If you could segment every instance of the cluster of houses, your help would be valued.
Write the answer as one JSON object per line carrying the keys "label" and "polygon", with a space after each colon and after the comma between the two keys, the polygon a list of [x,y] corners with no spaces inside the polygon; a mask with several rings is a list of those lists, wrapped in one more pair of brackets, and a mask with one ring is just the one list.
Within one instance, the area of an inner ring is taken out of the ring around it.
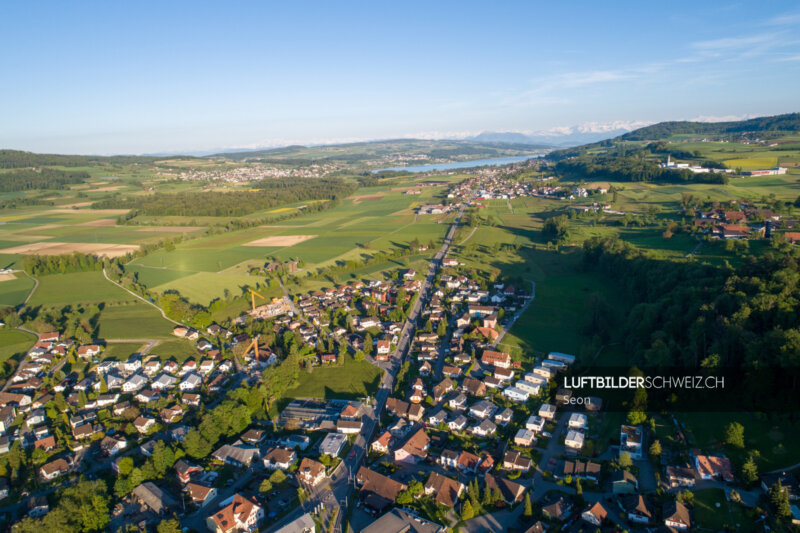
{"label": "cluster of houses", "polygon": [[[729,209],[717,208],[698,212],[693,224],[713,236],[722,239],[739,239],[757,237],[770,237],[772,229],[784,225],[788,228],[795,226],[797,221],[789,220],[783,220],[782,216],[770,209],[759,209],[749,204],[739,204],[737,209]],[[800,239],[792,238],[795,233],[785,233],[786,237],[792,242]]]}
{"label": "cluster of houses", "polygon": [[[577,197],[585,197],[589,195],[587,189],[581,188],[572,189],[560,186],[550,186],[543,183],[556,178],[550,177],[545,179],[537,180],[537,184],[510,179],[506,173],[497,173],[495,174],[477,176],[451,187],[447,194],[447,199],[457,199],[478,207],[484,207],[480,202],[484,200],[509,200],[522,197],[535,197],[555,199],[573,199]],[[469,200],[474,192],[475,200]],[[599,190],[600,194],[608,191]]]}
{"label": "cluster of houses", "polygon": [[[133,356],[124,361],[105,359],[90,368],[84,377],[75,372],[45,387],[45,379],[56,360],[52,356],[61,357],[73,350],[77,357],[92,359],[100,353],[101,347],[96,345],[76,346],[70,340],[62,340],[57,332],[42,334],[6,390],[0,394],[0,453],[8,452],[15,441],[19,441],[24,449],[41,450],[50,456],[38,472],[42,480],[51,481],[79,468],[81,453],[94,442],[99,441],[99,450],[107,456],[113,456],[128,448],[130,436],[108,430],[101,419],[129,424],[136,430],[132,433],[143,439],[159,426],[172,429],[171,437],[180,441],[189,429],[178,424],[187,410],[201,406],[201,391],[208,393],[220,392],[227,383],[234,366],[229,359],[222,358],[218,350],[208,349],[201,360],[188,359],[181,364],[171,360],[164,362],[156,356],[145,357]],[[68,423],[68,433],[54,431],[61,421],[50,417],[61,411]],[[56,401],[57,396],[63,397],[63,402]],[[124,416],[129,413],[135,413],[129,419]]]}

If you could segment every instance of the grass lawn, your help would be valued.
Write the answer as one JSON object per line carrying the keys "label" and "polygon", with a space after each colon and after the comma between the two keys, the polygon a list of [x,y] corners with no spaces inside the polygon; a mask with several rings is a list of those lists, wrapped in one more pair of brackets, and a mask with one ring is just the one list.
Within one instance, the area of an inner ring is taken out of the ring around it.
{"label": "grass lawn", "polygon": [[35,336],[19,330],[3,327],[0,331],[0,361],[4,361],[18,353],[26,352],[37,340]]}
{"label": "grass lawn", "polygon": [[151,350],[151,353],[160,357],[162,361],[173,359],[180,364],[190,358],[200,358],[199,354],[193,342],[186,340],[176,339],[160,343]]}
{"label": "grass lawn", "polygon": [[173,325],[162,317],[158,310],[140,301],[113,305],[107,305],[100,314],[99,327],[99,334],[101,338],[110,339],[170,339]]}
{"label": "grass lawn", "polygon": [[102,359],[109,359],[121,361],[125,361],[134,353],[138,353],[143,348],[144,344],[132,343],[110,343],[105,348],[101,355]]}
{"label": "grass lawn", "polygon": [[351,355],[347,355],[343,366],[316,367],[311,374],[304,371],[300,372],[298,385],[285,394],[285,398],[332,398],[355,399],[374,394],[378,389],[382,375],[382,370],[366,361],[356,362]]}
{"label": "grass lawn", "polygon": [[[800,426],[785,414],[766,415],[745,413],[684,413],[677,415],[679,422],[685,426],[686,434],[692,446],[700,448],[708,452],[718,451],[729,456],[733,462],[735,467],[743,463],[749,451],[756,450],[761,454],[758,462],[759,472],[767,472],[783,468],[800,462],[800,449],[796,444],[800,439]],[[724,437],[725,427],[734,420],[744,425],[745,448],[740,451],[721,444]]]}
{"label": "grass lawn", "polygon": [[151,288],[158,292],[164,292],[168,290],[175,290],[191,301],[207,305],[214,299],[224,297],[226,289],[235,295],[241,294],[244,287],[254,286],[264,278],[240,274],[198,272],[184,277],[179,278]]}
{"label": "grass lawn", "polygon": [[746,515],[746,509],[740,504],[733,502],[727,502],[723,489],[705,489],[694,492],[694,513],[697,527],[713,531],[731,530],[744,531],[752,531],[756,529],[756,523]]}
{"label": "grass lawn", "polygon": [[105,279],[100,271],[74,273],[46,275],[39,278],[39,286],[30,301],[29,306],[48,306],[71,305],[77,303],[92,302],[103,303],[135,301],[134,297],[122,290]]}
{"label": "grass lawn", "polygon": [[593,356],[594,354],[580,354],[581,348],[589,340],[582,331],[586,318],[586,305],[593,292],[601,295],[609,305],[614,306],[614,311],[620,313],[624,310],[624,302],[620,301],[614,282],[605,275],[594,272],[578,272],[576,268],[581,253],[577,248],[563,252],[538,251],[532,250],[529,254],[533,277],[536,282],[536,295],[525,313],[520,317],[501,343],[501,348],[523,356],[532,352],[543,352],[557,351],[579,355]]}

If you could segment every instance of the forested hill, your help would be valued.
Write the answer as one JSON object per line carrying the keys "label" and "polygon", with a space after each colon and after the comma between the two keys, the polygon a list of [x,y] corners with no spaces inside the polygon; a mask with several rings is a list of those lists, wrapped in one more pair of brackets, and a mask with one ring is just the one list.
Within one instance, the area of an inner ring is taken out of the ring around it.
{"label": "forested hill", "polygon": [[76,167],[83,166],[90,166],[96,164],[120,164],[143,163],[151,163],[163,158],[144,156],[111,156],[77,155],[42,154],[16,150],[2,149],[0,153],[0,168],[7,169],[50,166]]}
{"label": "forested hill", "polygon": [[780,115],[761,117],[742,121],[724,122],[700,122],[678,121],[664,122],[644,127],[622,135],[614,140],[638,141],[663,139],[675,135],[722,135],[749,132],[800,131],[800,112]]}
{"label": "forested hill", "polygon": [[335,161],[351,163],[373,160],[399,153],[404,153],[425,156],[426,161],[440,158],[453,159],[472,159],[500,157],[529,154],[532,150],[543,149],[547,147],[524,144],[480,142],[458,140],[439,140],[397,139],[395,140],[374,141],[316,146],[303,146],[299,145],[270,149],[220,153],[209,157],[223,157],[234,161],[249,160],[257,160],[271,163],[306,164],[313,162],[330,162]]}
{"label": "forested hill", "polygon": [[[298,202],[317,200],[339,200],[348,196],[356,190],[356,185],[338,178],[300,178],[272,178],[258,182],[250,183],[251,190],[241,190],[226,192],[209,191],[192,192],[159,193],[144,195],[121,195],[93,204],[91,208],[102,209],[132,209],[139,214],[151,216],[242,216],[266,209]],[[305,209],[312,210],[321,209],[324,204],[320,202],[306,206]]]}

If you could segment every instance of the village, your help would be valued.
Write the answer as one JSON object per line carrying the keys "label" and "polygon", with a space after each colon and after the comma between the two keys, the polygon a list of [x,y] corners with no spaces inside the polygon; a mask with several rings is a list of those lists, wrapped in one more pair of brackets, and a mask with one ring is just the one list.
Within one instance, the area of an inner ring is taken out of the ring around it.
{"label": "village", "polygon": [[[257,384],[264,369],[282,362],[284,355],[239,331],[251,320],[267,321],[278,336],[288,332],[306,348],[297,362],[302,366],[335,365],[348,349],[391,373],[406,315],[426,283],[421,273],[401,269],[392,281],[358,281],[256,307],[226,328],[215,324],[203,332],[177,325],[173,334],[195,344],[198,355],[180,364],[149,355],[118,361],[102,358],[103,344],[81,345],[54,332],[43,334],[0,396],[0,453],[33,454],[40,491],[109,470],[119,476],[168,452],[173,473],[141,482],[117,502],[113,520],[152,525],[175,512],[183,524],[215,531],[253,531],[278,522],[298,499],[316,504],[279,531],[300,531],[299,524],[338,519],[319,510],[326,499],[323,488],[337,481],[355,486],[359,498],[349,521],[360,531],[383,531],[400,523],[425,523],[424,531],[441,531],[462,519],[480,530],[495,512],[508,528],[529,521],[527,532],[568,525],[575,530],[615,523],[624,528],[662,524],[674,530],[688,530],[694,522],[681,492],[695,487],[721,487],[730,494],[738,486],[729,459],[697,450],[665,452],[653,468],[653,437],[644,424],[619,426],[617,445],[604,447],[597,432],[604,417],[602,399],[596,397],[576,411],[569,403],[571,392],[557,387],[558,376],[570,372],[576,357],[558,352],[523,362],[496,348],[504,333],[534,298],[533,287],[518,287],[499,281],[489,286],[475,281],[456,258],[444,257],[432,280],[429,301],[422,308],[416,333],[380,414],[374,397],[355,400],[293,400],[282,410],[276,424],[255,423],[220,441],[202,458],[171,451],[187,449],[185,441],[199,413],[214,410],[227,391],[242,383]],[[94,363],[84,379],[58,374],[61,361],[77,357]],[[28,516],[47,514],[47,500],[34,492],[26,498],[13,494]],[[364,440],[363,464],[354,462],[358,437]],[[797,480],[784,475],[782,485],[797,494]],[[739,497],[755,497],[740,488]],[[10,498],[7,485],[0,495]]]}
{"label": "village", "polygon": [[[146,530],[173,516],[185,527],[201,532],[341,530],[344,519],[356,531],[413,530],[443,532],[457,524],[469,531],[504,529],[522,531],[666,528],[675,532],[695,527],[691,490],[720,489],[730,498],[753,505],[778,482],[796,500],[799,482],[790,474],[764,474],[757,489],[737,478],[729,457],[690,447],[677,420],[670,420],[669,443],[656,435],[652,418],[609,428],[602,397],[573,403],[572,392],[557,385],[576,366],[576,356],[557,352],[513,356],[502,348],[503,337],[529,305],[535,305],[535,284],[499,278],[489,283],[447,250],[465,208],[482,206],[480,201],[547,193],[545,189],[490,175],[478,175],[452,187],[446,195],[457,219],[427,273],[399,267],[382,279],[355,280],[258,304],[261,295],[251,290],[251,309],[230,322],[201,330],[177,324],[172,335],[193,346],[197,355],[180,362],[147,352],[122,360],[105,357],[103,340],[83,345],[57,331],[41,334],[0,394],[0,454],[16,472],[21,462],[36,465],[26,483],[0,481],[0,508],[18,518],[44,516],[49,512],[47,494],[83,479],[108,479],[116,488],[111,525],[135,524]],[[267,396],[267,404],[280,406],[275,415],[251,417],[245,405],[259,398],[269,371],[285,371],[284,377],[328,367],[346,373],[348,357],[377,367],[384,376],[375,394],[346,399]],[[759,220],[779,222],[774,212],[743,205],[739,211],[702,210],[696,219],[720,224]],[[264,272],[296,272],[298,262],[265,262]],[[86,372],[65,374],[62,369],[66,362],[85,361]]]}

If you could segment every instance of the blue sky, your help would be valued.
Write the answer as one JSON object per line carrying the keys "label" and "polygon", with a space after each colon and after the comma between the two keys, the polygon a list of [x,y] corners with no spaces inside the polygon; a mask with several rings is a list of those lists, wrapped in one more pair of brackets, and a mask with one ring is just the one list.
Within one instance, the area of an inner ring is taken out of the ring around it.
{"label": "blue sky", "polygon": [[800,111],[800,5],[796,2],[669,2],[368,2],[13,2],[0,2],[0,147],[63,153],[141,153],[406,137],[461,137],[483,131],[556,131],[579,125],[588,130],[666,120],[751,116]]}

